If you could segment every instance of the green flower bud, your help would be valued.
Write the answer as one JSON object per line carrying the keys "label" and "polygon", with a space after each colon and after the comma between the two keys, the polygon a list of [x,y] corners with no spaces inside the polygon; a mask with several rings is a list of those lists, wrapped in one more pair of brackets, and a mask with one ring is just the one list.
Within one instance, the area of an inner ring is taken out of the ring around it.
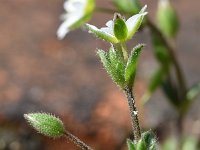
{"label": "green flower bud", "polygon": [[31,126],[40,133],[47,136],[55,138],[63,136],[65,133],[65,129],[63,124],[61,120],[50,114],[44,113],[30,113],[28,114],[24,114],[25,119],[26,119]]}
{"label": "green flower bud", "polygon": [[133,15],[131,14],[135,14],[139,12],[141,8],[140,4],[138,0],[113,0],[114,5],[121,11],[125,13],[127,13]]}
{"label": "green flower bud", "polygon": [[160,0],[158,4],[157,18],[158,24],[158,25],[160,29],[163,33],[165,36],[170,37],[174,37],[176,34],[178,30],[179,26],[178,18],[175,10],[170,3],[169,0]]}

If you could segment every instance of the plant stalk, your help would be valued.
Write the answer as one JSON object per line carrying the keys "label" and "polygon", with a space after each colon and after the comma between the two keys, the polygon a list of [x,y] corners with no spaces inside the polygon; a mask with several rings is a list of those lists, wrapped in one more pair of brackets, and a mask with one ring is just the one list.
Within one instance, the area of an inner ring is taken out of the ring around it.
{"label": "plant stalk", "polygon": [[83,150],[94,150],[86,144],[77,137],[70,133],[71,132],[65,131],[65,137],[71,141]]}
{"label": "plant stalk", "polygon": [[124,90],[125,93],[127,97],[129,108],[130,114],[131,116],[132,126],[134,138],[134,140],[136,143],[140,140],[141,136],[141,131],[139,123],[138,115],[138,111],[137,110],[135,101],[132,91],[133,90],[128,87],[127,86]]}

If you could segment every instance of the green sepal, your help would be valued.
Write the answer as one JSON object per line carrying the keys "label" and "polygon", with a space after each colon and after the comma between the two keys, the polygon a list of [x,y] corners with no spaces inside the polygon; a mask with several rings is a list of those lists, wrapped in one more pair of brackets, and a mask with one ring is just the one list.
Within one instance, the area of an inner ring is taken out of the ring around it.
{"label": "green sepal", "polygon": [[57,138],[63,136],[65,133],[65,129],[63,124],[61,120],[58,118],[50,114],[44,113],[28,113],[30,114],[25,114],[24,116],[28,123],[36,130],[40,133],[49,137]]}
{"label": "green sepal", "polygon": [[175,10],[171,4],[169,0],[160,0],[158,4],[157,17],[157,19],[158,25],[163,34],[167,36],[168,37],[174,37],[177,33],[179,27],[179,23],[177,15]]}
{"label": "green sepal", "polygon": [[119,43],[119,41],[115,36],[102,31],[103,30],[101,30],[94,26],[89,24],[85,24],[85,26],[88,30],[90,34],[91,33],[95,35],[96,37],[111,43]]}
{"label": "green sepal", "polygon": [[128,33],[128,30],[124,20],[122,18],[119,14],[115,14],[114,19],[114,34],[117,39],[121,42],[125,41],[127,37]]}
{"label": "green sepal", "polygon": [[134,47],[128,59],[127,64],[125,70],[125,79],[126,83],[130,89],[131,87],[132,89],[132,85],[133,86],[136,73],[136,70],[140,54],[141,51],[144,46],[144,44],[138,44],[138,45]]}
{"label": "green sepal", "polygon": [[102,50],[98,50],[97,53],[99,56],[102,62],[104,67],[115,83],[122,88],[124,88],[125,84],[124,74],[125,66],[124,62],[121,58],[121,56],[112,46],[109,50],[109,52],[106,52]]}
{"label": "green sepal", "polygon": [[127,142],[128,150],[136,150],[136,146],[133,141],[132,141],[129,139],[127,139]]}
{"label": "green sepal", "polygon": [[141,8],[140,4],[138,0],[113,0],[114,5],[118,8],[117,9],[125,13],[127,13],[131,15],[135,14],[139,12]]}

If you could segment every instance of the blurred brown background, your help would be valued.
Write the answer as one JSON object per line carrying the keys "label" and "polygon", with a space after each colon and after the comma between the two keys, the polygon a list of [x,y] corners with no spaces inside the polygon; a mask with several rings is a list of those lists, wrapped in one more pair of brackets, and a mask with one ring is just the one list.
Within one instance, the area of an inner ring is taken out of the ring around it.
{"label": "blurred brown background", "polygon": [[[78,149],[72,144],[63,139],[57,140],[48,139],[38,134],[27,125],[23,117],[24,113],[39,111],[50,112],[59,116],[65,123],[67,129],[82,139],[87,143],[93,147],[100,150],[113,150],[122,149],[125,145],[125,138],[130,135],[131,128],[127,106],[124,95],[112,82],[104,70],[95,53],[96,47],[106,49],[109,45],[102,41],[94,38],[85,31],[79,30],[70,32],[64,40],[60,41],[56,38],[56,31],[60,24],[59,16],[64,12],[62,0],[50,0],[46,1],[36,0],[0,0],[0,150],[61,150],[66,149],[73,150]],[[141,108],[140,99],[146,88],[147,82],[150,76],[156,68],[157,64],[152,55],[149,31],[145,29],[141,33],[137,33],[134,39],[129,45],[132,46],[140,42],[148,44],[142,53],[138,71],[135,89],[137,102],[140,112],[140,117],[143,128],[160,128],[166,131],[173,131],[173,120],[176,119],[176,113],[167,102],[160,91],[156,92],[149,103],[143,108]],[[181,63],[187,80],[190,86],[200,80],[199,58],[200,54],[200,13],[199,8],[200,4],[199,0],[176,0],[172,2],[177,9],[181,24],[180,31],[177,38],[177,50],[176,52]],[[200,108],[199,97],[192,107],[185,122],[185,133],[191,134],[196,136],[200,136]],[[95,13],[90,23],[100,26],[103,26],[107,20],[112,18],[112,15],[107,15],[100,13]],[[157,1],[147,1],[143,0],[143,4],[148,4],[148,12],[152,19],[154,19]],[[102,6],[111,7],[110,1],[104,0],[97,0],[97,5]],[[168,133],[162,132],[161,138]]]}

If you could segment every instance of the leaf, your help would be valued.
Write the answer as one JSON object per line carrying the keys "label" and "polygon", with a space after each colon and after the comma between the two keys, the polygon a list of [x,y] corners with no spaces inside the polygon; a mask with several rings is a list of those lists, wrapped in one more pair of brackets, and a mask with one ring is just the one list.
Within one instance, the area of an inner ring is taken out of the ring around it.
{"label": "leaf", "polygon": [[186,98],[182,104],[181,109],[181,111],[184,112],[182,113],[187,112],[191,105],[197,97],[199,94],[200,96],[200,83],[196,84],[193,86],[187,91]]}
{"label": "leaf", "polygon": [[156,146],[156,138],[155,134],[151,131],[147,131],[143,133],[142,134],[142,139],[143,139],[145,143],[147,148],[150,149],[151,147],[151,149]]}
{"label": "leaf", "polygon": [[161,149],[162,150],[177,150],[177,142],[175,138],[170,138],[166,140],[163,145]]}
{"label": "leaf", "polygon": [[65,133],[65,129],[63,124],[61,120],[50,114],[44,113],[29,113],[24,115],[25,118],[32,127],[40,133],[47,136],[55,138],[63,136]]}
{"label": "leaf", "polygon": [[98,50],[97,54],[98,54],[102,62],[104,67],[115,83],[122,88],[124,88],[125,84],[124,74],[125,66],[125,65],[122,59],[121,60],[121,56],[117,53],[113,47],[111,47],[108,54],[107,52],[106,52],[102,50]]}
{"label": "leaf", "polygon": [[137,142],[137,146],[136,150],[148,150],[148,146],[147,148],[146,144],[143,139],[140,139],[138,143]]}
{"label": "leaf", "polygon": [[169,67],[169,66],[171,62],[171,57],[167,48],[165,45],[165,44],[160,37],[162,35],[158,35],[156,32],[152,31],[152,41],[154,49],[154,54],[159,62],[160,62],[161,66],[165,67],[165,68]]}
{"label": "leaf", "polygon": [[187,93],[187,99],[190,101],[194,100],[200,93],[200,83],[199,83],[197,84],[196,84],[189,89]]}
{"label": "leaf", "polygon": [[134,143],[132,143],[134,142],[129,139],[127,139],[128,150],[136,150],[136,147]]}
{"label": "leaf", "polygon": [[196,139],[192,137],[187,137],[184,141],[182,148],[182,150],[197,150],[198,148],[198,143],[197,139]]}
{"label": "leaf", "polygon": [[125,80],[127,84],[130,88],[132,88],[134,81],[136,73],[136,70],[140,54],[141,51],[144,46],[143,44],[140,44],[135,47],[133,49],[130,56],[129,56],[127,64],[125,70]]}
{"label": "leaf", "polygon": [[124,21],[119,14],[115,14],[114,25],[114,34],[117,39],[122,42],[126,40],[128,34],[128,30],[126,25]]}
{"label": "leaf", "polygon": [[147,90],[145,93],[142,98],[142,101],[144,105],[147,101],[148,101],[151,96],[160,85],[161,85],[166,74],[166,69],[164,68],[159,68],[152,76],[150,80],[150,84],[149,82]]}
{"label": "leaf", "polygon": [[165,94],[170,101],[175,107],[180,108],[181,104],[183,101],[180,101],[179,96],[179,92],[177,88],[172,81],[168,78],[167,78],[163,81],[162,86],[162,88]]}

